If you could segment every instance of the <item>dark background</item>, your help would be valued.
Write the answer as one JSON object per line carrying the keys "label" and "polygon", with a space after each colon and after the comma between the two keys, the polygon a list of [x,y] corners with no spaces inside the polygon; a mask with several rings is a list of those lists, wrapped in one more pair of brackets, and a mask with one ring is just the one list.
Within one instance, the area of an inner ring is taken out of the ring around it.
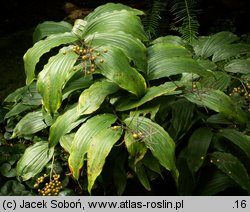
{"label": "dark background", "polygon": [[[65,0],[6,0],[1,3],[0,24],[0,36],[26,29],[34,27],[39,23],[46,20],[58,21],[64,19],[67,15],[64,9]],[[218,24],[218,20],[224,20],[224,24],[226,24],[225,20],[230,19],[233,23],[236,33],[242,34],[248,32],[250,27],[250,0],[199,0],[201,12],[199,19],[201,26],[200,31],[205,34],[213,25]],[[107,2],[119,2],[144,9],[145,1],[139,0],[115,0],[111,1],[103,0],[69,0],[67,1],[73,3],[79,7],[92,9]]]}
{"label": "dark background", "polygon": [[[98,6],[108,2],[120,2],[136,8],[144,10],[147,6],[146,1],[150,0],[116,0],[112,1],[102,0],[67,0],[69,1],[61,0],[7,0],[1,1],[0,12],[0,88],[0,102],[10,93],[21,86],[25,85],[25,75],[23,65],[23,55],[32,45],[32,33],[35,27],[41,22],[50,20],[53,21],[62,21],[70,15],[64,8],[66,2],[70,2],[76,5],[77,7],[86,9],[86,14]],[[250,32],[250,0],[197,0],[199,3],[199,8],[201,12],[198,17],[200,25],[199,31],[199,35],[206,35],[220,31],[228,30],[239,35],[245,34]],[[166,17],[168,17],[168,10],[166,10],[165,15],[162,20],[163,24],[167,22]]]}

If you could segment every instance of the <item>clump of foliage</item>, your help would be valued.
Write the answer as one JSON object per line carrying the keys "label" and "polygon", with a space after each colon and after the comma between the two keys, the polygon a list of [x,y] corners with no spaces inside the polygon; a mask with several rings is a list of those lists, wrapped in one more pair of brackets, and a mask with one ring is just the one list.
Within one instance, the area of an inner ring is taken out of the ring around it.
{"label": "clump of foliage", "polygon": [[[250,139],[249,134],[249,73],[250,68],[249,58],[250,48],[249,44],[241,43],[237,36],[229,32],[221,32],[210,36],[200,37],[189,42],[177,36],[169,35],[150,41],[143,28],[140,17],[143,12],[121,4],[108,3],[97,8],[82,20],[77,20],[73,26],[65,22],[46,22],[38,25],[34,33],[34,46],[28,50],[24,56],[27,85],[18,89],[5,99],[5,107],[9,109],[5,116],[5,121],[11,139],[26,139],[30,143],[17,163],[15,176],[21,181],[36,181],[37,176],[57,177],[59,173],[63,181],[57,185],[64,191],[63,196],[82,192],[70,190],[70,177],[78,181],[80,190],[86,190],[90,193],[102,185],[105,192],[113,187],[119,196],[125,191],[128,177],[135,176],[146,190],[151,190],[151,181],[163,177],[165,173],[170,173],[178,193],[182,195],[213,195],[230,187],[240,187],[243,193],[250,193],[249,166]],[[50,57],[41,70],[37,64],[47,52]],[[59,188],[53,195],[60,194]],[[235,92],[240,87],[242,93]],[[35,189],[40,184],[36,182]]]}

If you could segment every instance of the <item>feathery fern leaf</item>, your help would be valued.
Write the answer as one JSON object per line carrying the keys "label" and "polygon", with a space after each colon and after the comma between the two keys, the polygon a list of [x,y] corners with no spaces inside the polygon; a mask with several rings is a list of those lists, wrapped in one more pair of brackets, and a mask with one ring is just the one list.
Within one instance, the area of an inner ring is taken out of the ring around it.
{"label": "feathery fern leaf", "polygon": [[157,36],[157,34],[159,27],[161,18],[161,14],[164,10],[165,9],[168,2],[169,1],[159,0],[148,0],[147,3],[149,5],[149,9],[147,10],[146,15],[142,20],[142,22],[144,26],[146,32],[151,39]]}
{"label": "feathery fern leaf", "polygon": [[174,19],[175,23],[173,24],[177,24],[181,23],[181,26],[173,27],[173,29],[179,32],[183,38],[189,42],[197,38],[199,24],[197,18],[197,13],[200,11],[196,9],[196,1],[192,0],[172,0],[172,5],[170,10],[173,14],[175,17]]}

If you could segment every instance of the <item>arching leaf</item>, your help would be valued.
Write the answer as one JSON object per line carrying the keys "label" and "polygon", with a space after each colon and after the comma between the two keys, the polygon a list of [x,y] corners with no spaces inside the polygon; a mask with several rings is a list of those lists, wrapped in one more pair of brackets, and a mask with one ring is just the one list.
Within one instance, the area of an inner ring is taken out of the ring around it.
{"label": "arching leaf", "polygon": [[88,184],[88,189],[89,193],[90,193],[96,179],[102,171],[105,161],[106,158],[110,152],[114,144],[118,141],[122,134],[122,129],[114,130],[111,128],[106,128],[96,134],[93,138],[89,147],[87,154],[87,164]]}
{"label": "arching leaf", "polygon": [[60,136],[60,140],[59,142],[62,148],[68,153],[70,153],[72,144],[73,141],[75,136],[75,132],[72,133],[70,133],[65,135],[61,137]]}
{"label": "arching leaf", "polygon": [[70,32],[72,29],[72,25],[69,23],[65,21],[56,22],[52,21],[45,21],[45,22],[38,24],[33,34],[33,43],[35,43],[44,38],[50,35],[55,34],[67,32]]}
{"label": "arching leaf", "polygon": [[196,120],[194,117],[194,113],[195,105],[185,99],[178,99],[180,100],[176,100],[171,106],[172,110],[172,118],[170,124],[170,128],[169,126],[168,131],[174,140],[176,140],[176,141],[180,139],[187,134],[190,128],[192,127]]}
{"label": "arching leaf", "polygon": [[144,163],[140,163],[134,164],[132,159],[131,161],[130,159],[129,164],[130,168],[133,170],[137,178],[138,178],[140,182],[146,190],[150,191],[151,190],[149,178],[148,178],[146,170],[143,164]]}
{"label": "arching leaf", "polygon": [[228,87],[230,84],[231,80],[231,76],[228,74],[224,72],[220,71],[215,71],[214,74],[214,76],[210,77],[204,77],[199,81],[201,85],[201,87],[207,88],[216,89],[223,91],[225,91]]}
{"label": "arching leaf", "polygon": [[223,129],[217,134],[226,138],[239,147],[244,151],[246,155],[250,158],[250,136],[243,134],[243,133],[236,130],[230,129]]}
{"label": "arching leaf", "polygon": [[140,97],[145,94],[146,88],[146,84],[145,80],[141,74],[135,69],[130,66],[129,61],[125,54],[119,49],[114,47],[108,46],[107,48],[103,47],[97,48],[97,50],[101,55],[96,58],[95,63],[100,70],[100,73],[110,80],[114,82],[120,86],[122,88],[134,94],[139,97]]}
{"label": "arching leaf", "polygon": [[185,41],[182,38],[178,36],[168,35],[169,36],[160,37],[154,40],[153,40],[151,44],[163,43],[170,44],[174,45],[179,46],[185,47],[187,45]]}
{"label": "arching leaf", "polygon": [[42,171],[42,170],[52,157],[54,152],[54,148],[49,148],[48,143],[47,141],[40,141],[42,142],[38,142],[31,146],[26,149],[23,155],[19,161],[18,161],[16,169],[17,175],[17,177],[25,181],[35,176]]}
{"label": "arching leaf", "polygon": [[158,79],[164,77],[170,77],[168,76],[184,73],[192,73],[197,74],[201,76],[214,76],[211,72],[200,65],[196,60],[192,59],[192,55],[186,48],[181,45],[165,43],[156,43],[148,48],[148,65],[147,76],[148,80]]}
{"label": "arching leaf", "polygon": [[73,67],[76,62],[78,58],[78,55],[72,51],[71,52],[71,47],[65,47],[55,56],[51,57],[47,65],[45,65],[43,70],[38,74],[37,88],[43,99],[42,101],[45,108],[49,113],[56,113],[59,108],[61,104],[62,98],[62,88],[73,74],[74,74]]}
{"label": "arching leaf", "polygon": [[[63,136],[68,133],[82,122],[84,122],[88,117],[85,116],[85,117],[80,118],[80,116],[80,114],[77,109],[77,105],[75,104],[66,111],[61,115],[58,117],[57,118],[50,128],[49,137],[49,143],[50,147],[52,147],[56,145],[61,138]],[[79,117],[80,119],[80,123],[78,122]]]}
{"label": "arching leaf", "polygon": [[196,104],[207,107],[215,111],[223,114],[227,116],[229,120],[233,120],[232,119],[236,121],[240,124],[244,124],[246,122],[246,118],[245,113],[240,109],[242,108],[237,107],[231,99],[226,94],[219,90],[215,90],[211,89],[207,90],[202,90],[198,89],[197,91],[193,91],[192,93],[185,94],[184,97],[188,99],[190,101]]}
{"label": "arching leaf", "polygon": [[235,41],[238,40],[238,37],[234,34],[230,32],[223,31],[210,36],[204,37],[200,37],[192,43],[192,45],[194,49],[196,55],[201,57],[203,58],[207,58],[211,56],[224,47],[224,45],[230,44]]}
{"label": "arching leaf", "polygon": [[158,60],[157,60],[153,63],[152,64],[149,60],[148,67],[148,73],[147,78],[148,80],[152,80],[179,74],[184,73],[192,73],[197,74],[201,76],[213,76],[213,74],[209,71],[200,66],[198,62],[193,59],[189,58],[176,57],[174,58]]}
{"label": "arching leaf", "polygon": [[143,29],[140,18],[136,15],[135,14],[134,12],[125,10],[117,11],[119,10],[114,10],[114,11],[103,13],[92,19],[89,19],[86,25],[83,33],[83,37],[85,37],[94,33],[99,32],[112,32],[117,33],[118,31],[122,31],[126,33],[130,34],[136,38],[145,41],[147,40],[147,37]]}
{"label": "arching leaf", "polygon": [[193,176],[194,176],[199,169],[202,165],[204,161],[204,159],[207,154],[208,149],[210,145],[213,135],[213,134],[210,128],[199,128],[192,134],[188,142],[187,150],[186,153],[187,163],[190,170]]}
{"label": "arching leaf", "polygon": [[246,74],[250,74],[250,59],[236,59],[231,61],[224,67],[225,71],[233,73],[239,73]]}
{"label": "arching leaf", "polygon": [[250,182],[248,173],[245,167],[244,166],[236,157],[229,153],[219,152],[213,152],[211,156],[211,162],[213,162],[217,167],[231,178],[244,189],[248,191],[249,194],[250,192]]}
{"label": "arching leaf", "polygon": [[129,96],[132,98],[127,97],[129,98],[122,99],[117,103],[116,108],[119,111],[123,111],[138,107],[148,102],[157,97],[164,95],[172,95],[182,92],[180,91],[175,91],[178,86],[173,82],[167,82],[163,84],[158,86],[155,86],[147,88],[145,95],[140,99],[139,100],[134,98],[133,96]]}
{"label": "arching leaf", "polygon": [[86,21],[89,21],[103,14],[104,13],[108,12],[119,11],[124,10],[132,12],[136,15],[143,15],[144,13],[144,12],[130,7],[119,3],[109,3],[102,5],[98,7],[92,12],[87,16],[85,18]]}
{"label": "arching leaf", "polygon": [[31,112],[25,115],[17,124],[14,129],[12,137],[13,138],[21,136],[26,136],[31,135],[42,130],[48,126],[45,124],[43,114],[41,110],[38,111],[32,112]]}
{"label": "arching leaf", "polygon": [[212,59],[213,62],[216,62],[232,58],[233,57],[237,57],[241,55],[245,55],[250,53],[250,46],[249,44],[237,43],[235,44],[229,44],[221,46],[221,48],[217,48],[219,49],[215,52],[214,53]]}
{"label": "arching leaf", "polygon": [[135,142],[143,142],[146,146],[151,151],[153,155],[159,162],[162,166],[171,172],[173,176],[177,183],[178,177],[178,171],[175,164],[175,144],[174,142],[167,132],[160,126],[149,119],[145,117],[130,117],[126,119],[125,118],[124,122],[130,130],[130,133],[137,133],[137,138],[134,137]]}
{"label": "arching leaf", "polygon": [[137,38],[136,38],[130,34],[122,32],[123,31],[119,31],[115,33],[113,32],[106,32],[98,33],[98,32],[86,37],[85,41],[90,44],[92,48],[103,46],[109,46],[116,47],[122,50],[129,59],[131,59],[140,70],[145,72],[146,70],[146,62],[145,64],[146,57],[146,48],[142,42]]}
{"label": "arching leaf", "polygon": [[90,114],[97,110],[101,105],[107,96],[111,94],[117,92],[115,91],[119,90],[119,86],[115,83],[110,81],[105,80],[101,80],[103,81],[96,82],[92,84],[89,88],[84,90],[81,94],[79,98],[78,105],[78,112],[81,114]]}
{"label": "arching leaf", "polygon": [[78,179],[80,170],[82,167],[84,163],[84,159],[85,155],[88,151],[92,142],[95,137],[96,136],[103,131],[105,131],[116,121],[116,117],[114,115],[110,114],[101,114],[103,115],[98,115],[91,118],[78,129],[75,135],[71,148],[69,160],[69,166],[74,178]]}
{"label": "arching leaf", "polygon": [[64,99],[69,98],[67,97],[75,91],[80,90],[81,90],[90,86],[93,82],[93,80],[92,75],[87,75],[83,77],[82,77],[72,80],[73,77],[68,81],[63,90],[63,94],[62,99]]}
{"label": "arching leaf", "polygon": [[64,32],[66,33],[61,33],[49,36],[45,40],[41,40],[38,42],[34,44],[34,46],[29,49],[28,50],[25,54],[23,58],[24,58],[24,63],[26,75],[26,84],[28,84],[28,85],[34,80],[35,76],[35,67],[39,60],[41,56],[47,52],[48,52],[53,48],[63,44],[71,43],[77,40],[78,39],[76,36],[69,32]]}
{"label": "arching leaf", "polygon": [[212,196],[217,194],[222,191],[223,191],[228,188],[231,187],[237,186],[233,179],[231,179],[228,175],[217,169],[215,170],[209,170],[209,172],[205,174],[204,175],[201,182],[198,187],[196,193],[197,191],[198,195],[205,196]]}

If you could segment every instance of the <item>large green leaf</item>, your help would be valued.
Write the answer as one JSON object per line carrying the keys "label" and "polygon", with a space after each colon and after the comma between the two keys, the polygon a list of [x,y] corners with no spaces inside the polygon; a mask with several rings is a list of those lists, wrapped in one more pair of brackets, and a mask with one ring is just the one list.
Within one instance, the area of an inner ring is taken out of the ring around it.
{"label": "large green leaf", "polygon": [[213,62],[216,62],[224,60],[234,58],[232,57],[237,57],[241,55],[245,55],[250,53],[250,45],[248,44],[237,43],[235,44],[229,44],[221,46],[221,48],[218,48],[217,51],[214,52],[212,59]]}
{"label": "large green leaf", "polygon": [[142,161],[143,165],[152,171],[157,173],[163,178],[161,175],[162,170],[160,169],[162,168],[158,161],[152,154],[148,152],[148,154],[146,154]]}
{"label": "large green leaf", "polygon": [[126,188],[127,182],[127,169],[126,171],[127,156],[126,152],[122,152],[124,153],[119,154],[119,156],[115,158],[113,172],[113,179],[117,192],[118,195],[122,195]]}
{"label": "large green leaf", "polygon": [[194,176],[199,169],[202,165],[204,161],[204,159],[207,154],[208,149],[210,145],[213,135],[213,134],[210,128],[199,128],[192,134],[188,142],[187,150],[186,152],[186,156],[187,164],[193,176]]}
{"label": "large green leaf", "polygon": [[214,76],[210,77],[204,77],[199,81],[201,85],[201,87],[206,88],[218,89],[222,91],[225,91],[228,87],[230,84],[231,80],[231,76],[228,74],[224,72],[220,71],[215,71],[214,74]]}
{"label": "large green leaf", "polygon": [[31,135],[42,130],[48,126],[45,124],[43,114],[41,110],[38,111],[32,112],[31,112],[25,115],[17,124],[14,129],[12,137],[13,138],[21,136],[26,136]]}
{"label": "large green leaf", "polygon": [[181,57],[166,58],[162,58],[161,55],[157,55],[153,54],[149,56],[150,58],[148,62],[148,69],[147,78],[148,80],[152,80],[179,74],[184,73],[192,73],[197,74],[201,76],[213,76],[212,72],[208,70],[207,70],[203,67],[195,60],[191,58]]}
{"label": "large green leaf", "polygon": [[12,93],[7,96],[4,101],[5,102],[12,102],[14,103],[21,102],[26,105],[40,105],[41,103],[41,96],[37,91],[36,87],[36,83],[31,83],[33,84],[27,85],[25,86],[17,89]]}
{"label": "large green leaf", "polygon": [[107,96],[111,94],[117,92],[115,91],[119,90],[119,86],[115,83],[107,80],[103,80],[94,83],[87,89],[84,90],[81,94],[79,98],[78,105],[78,110],[80,114],[90,114],[97,110],[101,105]]}
{"label": "large green leaf", "polygon": [[34,44],[34,46],[29,49],[28,50],[25,54],[23,58],[24,58],[24,63],[26,75],[26,84],[28,84],[28,85],[34,80],[35,76],[35,67],[39,60],[41,56],[47,52],[48,52],[53,48],[63,44],[71,43],[77,40],[78,39],[76,36],[69,32],[64,32],[66,33],[61,33],[49,36],[44,40],[40,40],[40,41]]}
{"label": "large green leaf", "polygon": [[146,56],[146,49],[143,43],[138,39],[134,37],[130,34],[122,32],[123,31],[119,31],[115,33],[111,32],[95,33],[85,38],[85,42],[89,43],[90,46],[94,48],[97,47],[110,45],[110,46],[119,48],[120,49],[124,52],[129,59],[131,59],[140,70],[145,72],[146,70],[146,62],[145,64]]}
{"label": "large green leaf", "polygon": [[90,193],[96,179],[98,177],[102,170],[105,162],[106,157],[108,156],[114,144],[118,141],[122,134],[122,129],[114,130],[111,128],[107,128],[98,132],[93,138],[89,147],[87,154],[87,165],[88,185],[88,189],[89,193]]}
{"label": "large green leaf", "polygon": [[215,111],[223,114],[227,116],[229,120],[234,120],[238,122],[240,124],[244,124],[246,121],[246,117],[244,112],[238,107],[234,103],[226,94],[219,90],[210,89],[208,90],[205,89],[203,90],[198,89],[198,90],[184,95],[184,97],[188,99],[190,101],[199,105],[207,107]]}
{"label": "large green leaf", "polygon": [[215,152],[211,154],[211,162],[213,162],[217,167],[231,178],[244,189],[248,191],[249,194],[250,192],[250,182],[248,173],[245,167],[244,166],[236,157],[229,153],[217,152]]}
{"label": "large green leaf", "polygon": [[196,193],[198,193],[198,195],[205,196],[211,196],[215,195],[224,190],[230,187],[234,187],[238,185],[228,176],[228,175],[217,169],[209,170],[203,174],[201,178],[201,182],[198,187]]}
{"label": "large green leaf", "polygon": [[[52,147],[56,145],[62,136],[63,136],[68,133],[73,129],[80,124],[77,120],[80,118],[80,114],[77,109],[77,105],[75,104],[66,111],[61,115],[58,117],[54,123],[50,128],[49,139],[49,143],[50,147]],[[88,118],[86,117],[84,117],[80,119],[81,121],[82,122]]]}
{"label": "large green leaf", "polygon": [[[134,138],[134,142],[143,142],[150,150],[155,158],[157,158],[159,162],[162,166],[168,170],[170,170],[172,174],[176,181],[178,180],[178,171],[175,165],[175,144],[174,142],[167,132],[160,126],[156,123],[153,122],[149,119],[145,117],[130,117],[126,119],[125,118],[124,122],[127,126],[128,129],[127,129],[129,133],[131,133]],[[137,133],[137,137],[132,134]]]}
{"label": "large green leaf", "polygon": [[95,63],[100,70],[100,73],[110,80],[114,82],[120,86],[122,88],[134,94],[139,97],[143,95],[145,95],[144,94],[146,90],[146,84],[145,80],[141,74],[135,69],[131,67],[128,59],[124,53],[119,49],[114,47],[109,46],[106,48],[102,48],[104,47],[97,48],[97,51],[101,53],[101,55],[96,58]]}
{"label": "large green leaf", "polygon": [[[68,81],[63,90],[63,95],[62,99],[66,99],[71,94],[75,91],[80,90],[82,90],[88,87],[93,83],[93,79],[92,75],[86,75],[84,76],[79,76],[79,77],[75,79],[71,79],[75,77],[73,77]],[[80,73],[81,75],[83,74],[81,73]]]}
{"label": "large green leaf", "polygon": [[169,43],[156,43],[148,48],[147,51],[148,55],[150,56],[149,61],[150,63],[154,63],[160,60],[167,58],[181,57],[186,58],[191,58],[192,56],[191,52],[187,50],[184,46],[180,45],[173,44]]}
{"label": "large green leaf", "polygon": [[116,107],[116,110],[121,111],[123,111],[138,107],[148,102],[157,97],[164,95],[172,95],[180,93],[182,91],[174,91],[179,87],[173,82],[167,82],[163,84],[158,86],[155,86],[147,88],[145,95],[140,99],[139,100],[135,98],[132,95],[124,99],[122,97],[119,102],[118,100]]}
{"label": "large green leaf", "polygon": [[5,119],[6,119],[19,114],[26,111],[37,108],[42,103],[41,99],[42,99],[40,94],[37,91],[36,87],[36,83],[33,83],[28,86],[24,86],[24,87],[18,89],[6,97],[5,102],[14,102],[15,104],[7,114],[5,114]]}
{"label": "large green leaf", "polygon": [[59,142],[61,146],[66,152],[70,153],[71,149],[71,146],[75,136],[75,132],[71,133],[65,135],[61,137]]}
{"label": "large green leaf", "polygon": [[86,21],[89,21],[103,14],[104,13],[108,12],[117,11],[125,10],[130,11],[135,13],[135,15],[142,15],[144,14],[143,11],[138,10],[130,7],[123,4],[117,3],[108,3],[103,5],[102,5],[98,7],[92,12],[87,16],[85,18]]}
{"label": "large green leaf", "polygon": [[130,168],[133,170],[136,176],[139,180],[142,185],[143,185],[146,190],[150,191],[151,189],[149,180],[147,174],[146,170],[143,164],[144,163],[140,163],[134,164],[133,160],[130,160],[129,163]]}
{"label": "large green leaf", "polygon": [[116,117],[114,115],[110,114],[101,114],[103,115],[98,115],[91,118],[78,129],[75,135],[71,148],[69,160],[69,166],[72,173],[75,178],[78,179],[79,177],[79,173],[84,163],[84,159],[85,155],[88,151],[92,142],[95,137],[96,136],[103,131],[105,131],[116,121]]}
{"label": "large green leaf", "polygon": [[192,126],[196,120],[195,121],[194,114],[194,110],[195,106],[193,103],[189,102],[185,99],[181,99],[176,101],[172,104],[172,118],[170,126],[168,130],[168,131],[174,140],[178,140],[182,138],[188,131]]}
{"label": "large green leaf", "polygon": [[122,31],[126,33],[130,34],[136,38],[145,41],[147,40],[147,37],[144,31],[140,18],[132,11],[123,10],[119,11],[118,10],[114,10],[114,11],[103,13],[92,19],[89,19],[84,29],[83,36],[84,37],[85,37],[94,33],[99,32],[110,32],[117,33],[118,31]]}
{"label": "large green leaf", "polygon": [[5,114],[4,119],[7,119],[13,116],[15,116],[25,111],[30,110],[36,108],[36,107],[28,105],[24,105],[23,103],[19,103],[17,104],[13,107],[12,108],[9,112]]}
{"label": "large green leaf", "polygon": [[224,45],[230,44],[235,41],[238,40],[238,37],[232,33],[230,32],[223,31],[210,36],[204,37],[199,37],[199,39],[195,40],[194,39],[193,45],[192,43],[196,55],[201,57],[203,58],[207,58],[211,56],[222,48],[224,47]]}
{"label": "large green leaf", "polygon": [[40,40],[50,35],[55,34],[67,32],[70,32],[72,28],[72,26],[70,23],[63,21],[58,22],[50,21],[46,21],[42,23],[37,25],[33,34],[33,43],[35,43]]}
{"label": "large green leaf", "polygon": [[187,45],[187,44],[182,38],[178,36],[168,35],[169,36],[160,37],[154,40],[153,40],[151,44],[155,44],[160,43],[170,44],[178,46],[186,47]]}
{"label": "large green leaf", "polygon": [[243,133],[233,129],[223,129],[217,134],[226,138],[239,147],[244,151],[246,155],[250,158],[250,136],[243,134]]}
{"label": "large green leaf", "polygon": [[61,104],[62,98],[62,89],[65,84],[74,73],[73,67],[76,62],[79,56],[71,50],[71,46],[67,48],[63,48],[56,56],[51,57],[47,65],[45,65],[43,70],[38,74],[37,88],[43,99],[43,105],[48,112],[53,114],[58,110]]}
{"label": "large green leaf", "polygon": [[36,143],[25,150],[24,154],[18,162],[17,165],[16,169],[17,173],[17,177],[25,181],[35,176],[42,171],[42,170],[52,157],[54,152],[54,148],[49,148],[48,143],[47,141],[42,141]]}
{"label": "large green leaf", "polygon": [[180,46],[173,44],[157,43],[152,46],[148,48],[148,58],[149,56],[148,62],[147,79],[149,80],[158,79],[164,77],[170,77],[168,76],[184,73],[192,73],[197,74],[201,76],[212,76],[211,71],[206,69],[199,64],[196,60],[192,59],[189,51],[182,46]]}
{"label": "large green leaf", "polygon": [[225,71],[235,73],[250,74],[250,59],[236,59],[231,61],[224,67]]}

